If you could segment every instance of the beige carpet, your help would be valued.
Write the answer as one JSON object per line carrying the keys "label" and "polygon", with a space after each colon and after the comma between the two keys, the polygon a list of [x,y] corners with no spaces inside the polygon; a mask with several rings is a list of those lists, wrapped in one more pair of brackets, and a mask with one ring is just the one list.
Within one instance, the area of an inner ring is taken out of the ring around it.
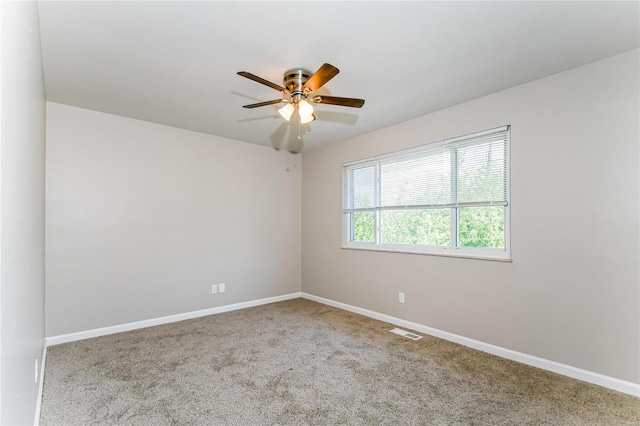
{"label": "beige carpet", "polygon": [[41,415],[41,425],[389,425],[585,425],[640,424],[640,399],[483,353],[432,337],[415,341],[390,333],[391,325],[303,299],[289,301],[50,347],[48,351]]}

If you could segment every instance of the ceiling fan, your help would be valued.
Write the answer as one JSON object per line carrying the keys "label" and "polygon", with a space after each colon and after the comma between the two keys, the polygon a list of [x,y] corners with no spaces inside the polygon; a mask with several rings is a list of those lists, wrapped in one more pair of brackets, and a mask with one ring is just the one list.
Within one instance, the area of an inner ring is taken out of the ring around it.
{"label": "ceiling fan", "polygon": [[312,103],[319,103],[359,108],[364,105],[365,100],[361,99],[319,95],[312,95],[320,88],[339,73],[339,69],[330,64],[325,63],[313,74],[303,69],[292,69],[285,72],[282,86],[271,82],[248,72],[240,70],[237,74],[272,88],[282,93],[282,98],[274,100],[244,105],[243,108],[254,108],[282,103],[287,104],[278,111],[288,122],[296,109],[298,111],[301,124],[306,124],[316,119]]}

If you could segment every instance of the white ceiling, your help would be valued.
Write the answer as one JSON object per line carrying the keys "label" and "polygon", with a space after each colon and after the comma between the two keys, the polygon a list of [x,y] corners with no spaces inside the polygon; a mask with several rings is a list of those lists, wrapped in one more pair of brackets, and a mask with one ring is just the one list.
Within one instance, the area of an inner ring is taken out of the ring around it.
{"label": "white ceiling", "polygon": [[248,110],[241,105],[279,98],[279,92],[235,74],[245,70],[281,85],[285,70],[300,67],[314,71],[327,61],[342,71],[322,89],[326,94],[367,99],[362,109],[317,104],[317,120],[311,124],[312,132],[304,138],[304,150],[365,133],[408,119],[638,47],[639,43],[639,2],[257,2],[65,2],[47,1],[39,3],[42,44],[47,100],[263,145],[298,150],[296,125],[288,130],[274,105]]}

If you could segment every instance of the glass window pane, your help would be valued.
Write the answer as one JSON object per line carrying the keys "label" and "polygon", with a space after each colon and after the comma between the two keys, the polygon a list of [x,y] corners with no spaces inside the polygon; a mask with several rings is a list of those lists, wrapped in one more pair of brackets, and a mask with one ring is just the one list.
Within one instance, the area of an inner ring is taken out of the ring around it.
{"label": "glass window pane", "polygon": [[352,186],[353,184],[352,193],[352,208],[367,208],[374,207],[375,193],[375,171],[374,166],[367,167],[356,169],[352,171]]}
{"label": "glass window pane", "polygon": [[352,212],[352,222],[353,237],[352,241],[357,242],[375,242],[375,216],[374,212]]}
{"label": "glass window pane", "polygon": [[392,244],[405,244],[422,245],[443,246],[450,245],[451,241],[450,225],[451,221],[450,209],[413,209],[409,210],[386,210],[381,212],[381,237],[383,243]]}
{"label": "glass window pane", "polygon": [[457,153],[458,162],[457,167],[458,172],[457,179],[457,202],[501,201],[506,199],[505,148],[505,141],[487,143],[458,148]]}
{"label": "glass window pane", "polygon": [[504,248],[504,207],[470,207],[458,209],[458,246],[465,247]]}

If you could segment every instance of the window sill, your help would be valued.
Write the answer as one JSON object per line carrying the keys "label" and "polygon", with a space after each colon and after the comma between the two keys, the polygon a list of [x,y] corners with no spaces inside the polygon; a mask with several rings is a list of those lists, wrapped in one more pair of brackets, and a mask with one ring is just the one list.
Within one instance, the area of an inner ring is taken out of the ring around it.
{"label": "window sill", "polygon": [[446,249],[442,248],[442,252],[438,251],[410,250],[412,249],[392,248],[383,246],[363,245],[342,245],[341,248],[348,250],[355,250],[372,251],[392,253],[407,254],[460,258],[478,260],[512,263],[513,259],[510,257],[500,257],[484,254],[485,253],[476,255],[468,252],[461,252],[456,250]]}

